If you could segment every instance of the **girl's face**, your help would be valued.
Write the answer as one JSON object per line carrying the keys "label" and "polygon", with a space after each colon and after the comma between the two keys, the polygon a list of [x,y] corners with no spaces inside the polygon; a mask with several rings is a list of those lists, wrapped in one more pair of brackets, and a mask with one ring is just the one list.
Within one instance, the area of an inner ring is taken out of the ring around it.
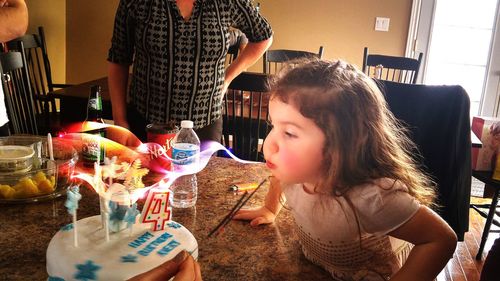
{"label": "girl's face", "polygon": [[273,128],[265,140],[263,149],[266,162],[268,167],[276,178],[285,183],[304,183],[314,185],[321,175],[321,164],[323,160],[323,149],[325,141],[325,135],[321,130],[312,120],[305,117],[292,105],[284,103],[277,99],[272,99],[269,104],[270,116],[272,122]]}

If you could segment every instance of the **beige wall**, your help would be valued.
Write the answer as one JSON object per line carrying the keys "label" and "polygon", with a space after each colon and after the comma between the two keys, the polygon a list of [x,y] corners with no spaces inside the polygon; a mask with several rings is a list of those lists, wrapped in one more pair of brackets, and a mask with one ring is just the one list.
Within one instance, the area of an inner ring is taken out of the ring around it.
{"label": "beige wall", "polygon": [[[404,55],[411,9],[411,0],[314,0],[310,1],[294,0],[254,0],[261,2],[261,12],[270,22],[275,33],[272,49],[280,48],[305,50],[316,52],[321,44],[325,47],[324,58],[332,59],[341,58],[361,66],[364,46],[369,47],[371,53],[379,53],[395,55]],[[375,19],[377,17],[390,17],[390,27],[389,32],[374,31]]]}
{"label": "beige wall", "polygon": [[[309,1],[299,0],[253,0],[261,3],[261,12],[270,21],[275,33],[272,49],[284,48],[317,51],[322,44],[325,48],[324,58],[342,58],[356,64],[361,65],[362,59],[363,47],[369,46],[370,52],[397,55],[404,55],[412,0],[313,0]],[[82,82],[101,77],[106,75],[106,59],[112,33],[113,22],[118,0],[89,0],[85,1],[67,1],[67,83],[73,83]],[[390,17],[390,32],[379,32],[374,30],[375,17]],[[249,70],[256,71],[262,71],[261,61]]]}
{"label": "beige wall", "polygon": [[83,82],[102,77],[107,75],[107,54],[110,44],[115,13],[119,0],[88,0],[82,1],[78,1],[67,1],[67,16],[66,20],[67,26],[67,83],[76,83]]}
{"label": "beige wall", "polygon": [[66,0],[26,0],[29,13],[29,24],[27,33],[38,33],[38,26],[43,26],[45,33],[49,58],[51,65],[53,83],[64,83],[66,79]]}

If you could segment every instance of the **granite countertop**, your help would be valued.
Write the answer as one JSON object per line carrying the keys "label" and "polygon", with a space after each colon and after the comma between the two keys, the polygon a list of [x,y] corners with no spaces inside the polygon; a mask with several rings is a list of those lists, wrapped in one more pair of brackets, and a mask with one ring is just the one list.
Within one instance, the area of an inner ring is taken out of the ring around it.
{"label": "granite countertop", "polygon": [[[297,236],[293,228],[293,219],[287,210],[283,210],[274,224],[252,228],[247,222],[231,221],[218,236],[207,238],[208,232],[229,212],[241,195],[227,190],[233,182],[258,182],[269,175],[264,164],[242,164],[230,159],[213,157],[206,168],[198,174],[198,183],[199,193],[196,207],[188,209],[173,209],[173,219],[187,227],[195,236],[199,244],[199,260],[204,280],[326,280],[331,278],[329,274],[305,259],[301,251]],[[9,205],[0,205],[0,248],[3,252],[0,256],[0,280],[46,280],[48,276],[45,267],[45,253],[51,238],[61,227],[71,222],[71,218],[65,209],[64,197],[44,202]],[[99,214],[98,196],[88,188],[82,186],[81,191],[83,199],[79,202],[78,219]],[[245,206],[259,206],[263,202],[269,183],[267,182]]]}

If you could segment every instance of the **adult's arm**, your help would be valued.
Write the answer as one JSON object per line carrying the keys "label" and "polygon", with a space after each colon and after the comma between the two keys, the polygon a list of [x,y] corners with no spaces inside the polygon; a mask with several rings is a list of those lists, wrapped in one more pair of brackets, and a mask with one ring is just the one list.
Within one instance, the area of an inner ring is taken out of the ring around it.
{"label": "adult's arm", "polygon": [[225,78],[224,87],[224,91],[232,80],[249,67],[253,65],[264,53],[272,44],[273,36],[265,40],[258,42],[249,42],[246,46],[234,61],[229,66],[226,71]]}
{"label": "adult's arm", "polygon": [[28,12],[27,7],[24,0],[0,0],[0,42],[6,42],[21,36],[25,33],[28,25]]}
{"label": "adult's arm", "polygon": [[129,69],[133,59],[135,42],[134,39],[134,24],[135,20],[129,15],[129,10],[132,6],[128,5],[130,1],[124,0],[120,0],[116,13],[112,39],[108,55],[108,83],[112,105],[113,119],[116,125],[129,129],[129,125],[126,117],[126,102],[129,74]]}
{"label": "adult's arm", "polygon": [[123,127],[128,129],[129,125],[127,120],[126,107],[126,96],[128,84],[129,70],[129,65],[125,65],[112,62],[108,62],[108,84],[112,107],[113,118],[115,125]]}
{"label": "adult's arm", "polygon": [[271,45],[273,40],[272,29],[267,20],[259,13],[250,0],[236,0],[231,1],[233,26],[243,32],[247,38],[249,43],[246,46],[238,56],[226,70],[224,86],[224,91],[232,80],[258,60]]}

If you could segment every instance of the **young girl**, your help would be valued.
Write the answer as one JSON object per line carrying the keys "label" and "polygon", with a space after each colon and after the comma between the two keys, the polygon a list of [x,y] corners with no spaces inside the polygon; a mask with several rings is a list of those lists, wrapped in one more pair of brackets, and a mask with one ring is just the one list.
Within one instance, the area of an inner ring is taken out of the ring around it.
{"label": "young girl", "polygon": [[264,142],[264,154],[268,168],[272,171],[273,179],[263,207],[250,210],[241,210],[234,219],[251,220],[251,226],[273,222],[285,200],[294,217],[297,231],[304,254],[308,259],[329,271],[335,280],[433,280],[446,264],[453,253],[456,245],[456,234],[441,218],[428,207],[434,198],[431,182],[418,170],[409,153],[412,144],[404,134],[389,110],[382,94],[371,79],[351,65],[344,62],[308,61],[284,72],[272,85],[272,94],[269,107],[273,128]]}

